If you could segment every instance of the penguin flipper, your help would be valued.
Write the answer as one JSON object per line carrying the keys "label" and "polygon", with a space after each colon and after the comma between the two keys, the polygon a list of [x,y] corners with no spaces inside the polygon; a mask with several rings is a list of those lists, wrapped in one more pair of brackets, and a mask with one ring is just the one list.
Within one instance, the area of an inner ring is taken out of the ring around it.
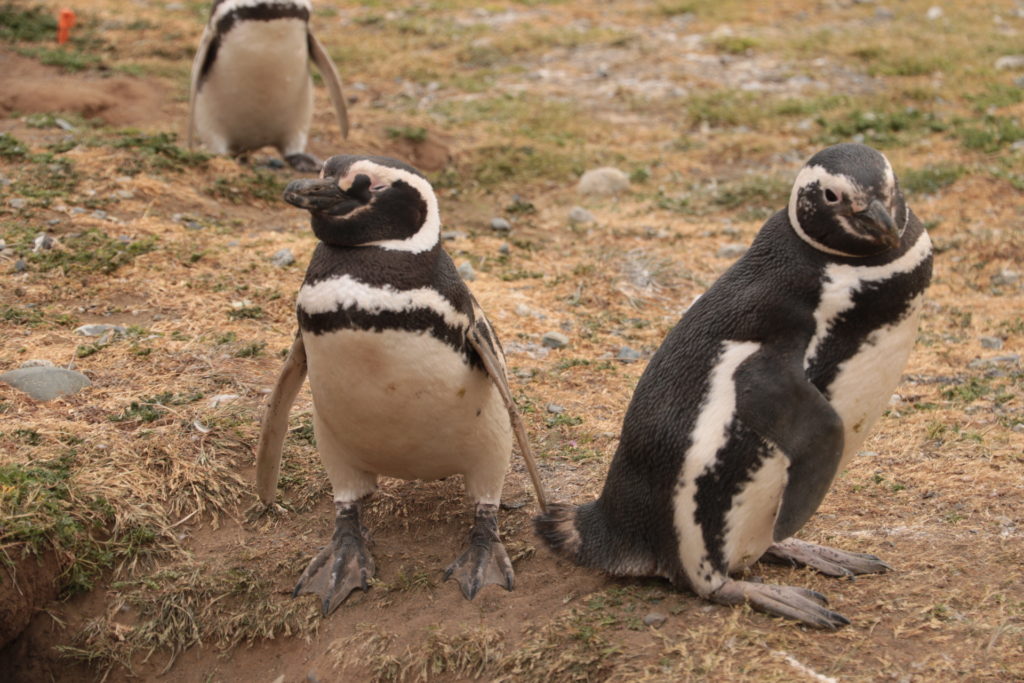
{"label": "penguin flipper", "polygon": [[339,75],[333,61],[325,49],[311,31],[308,34],[308,42],[310,58],[314,61],[327,87],[331,100],[336,112],[343,139],[347,139],[349,130],[349,122],[346,102],[343,94]]}
{"label": "penguin flipper", "polygon": [[787,538],[772,545],[760,559],[764,561],[810,567],[825,575],[835,577],[850,577],[861,574],[884,573],[893,568],[873,554],[849,552],[792,538]]}
{"label": "penguin flipper", "polygon": [[289,411],[305,378],[307,370],[306,354],[300,332],[295,339],[268,400],[261,425],[260,436],[256,450],[256,471],[257,491],[260,499],[265,505],[269,505],[274,501],[280,470],[281,456],[284,439],[287,432]]}
{"label": "penguin flipper", "polygon": [[189,111],[187,125],[187,149],[194,149],[196,131],[195,112],[196,100],[201,80],[205,77],[204,68],[210,56],[210,49],[215,36],[215,30],[208,24],[205,28],[191,68],[189,103]]}
{"label": "penguin flipper", "polygon": [[[525,430],[509,387],[503,364],[495,352],[490,340],[495,338],[487,323],[479,320],[467,333],[467,341],[480,358],[488,374],[498,390],[505,404],[522,456],[526,463],[541,511],[547,512],[547,499]],[[485,337],[485,330],[490,338]]]}
{"label": "penguin flipper", "polygon": [[738,368],[735,377],[737,393],[736,415],[743,424],[777,447],[789,459],[788,478],[775,524],[774,540],[782,540],[797,532],[816,511],[831,485],[841,460],[844,439],[842,420],[819,390],[806,379],[801,361],[788,362],[759,353],[752,356]]}

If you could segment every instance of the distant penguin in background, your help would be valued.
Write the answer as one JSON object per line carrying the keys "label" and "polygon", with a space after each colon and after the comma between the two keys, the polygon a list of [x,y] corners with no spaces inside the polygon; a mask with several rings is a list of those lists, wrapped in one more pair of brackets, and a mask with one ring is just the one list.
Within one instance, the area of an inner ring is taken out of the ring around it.
{"label": "distant penguin in background", "polygon": [[310,59],[316,64],[331,97],[343,137],[348,135],[348,117],[339,77],[331,58],[309,28],[310,0],[215,0],[192,66],[187,146],[194,147],[196,137],[214,154],[236,155],[270,146],[276,147],[292,167],[303,172],[317,172],[321,162],[305,152],[313,108],[313,89],[309,66]]}
{"label": "distant penguin in background", "polygon": [[429,182],[415,169],[392,158],[363,156],[335,156],[328,159],[318,179],[293,181],[285,190],[285,201],[310,212],[312,228],[319,240],[296,300],[300,331],[269,400],[256,456],[257,488],[264,505],[274,500],[289,409],[308,370],[317,447],[335,492],[335,531],[330,543],[315,556],[299,580],[294,594],[317,593],[325,617],[356,588],[367,589],[375,569],[360,519],[361,506],[377,487],[378,476],[431,480],[461,473],[476,510],[466,550],[446,569],[445,578],[455,578],[466,598],[472,599],[483,586],[496,583],[511,591],[514,583],[513,567],[498,535],[497,512],[515,433],[543,510],[545,497],[506,379],[504,357],[496,334],[441,244],[439,202]]}
{"label": "distant penguin in background", "polygon": [[889,161],[873,148],[844,143],[817,152],[797,174],[787,210],[776,213],[762,227],[749,250],[697,300],[663,342],[640,379],[624,419],[620,441],[599,499],[579,506],[553,504],[534,523],[547,544],[579,564],[620,576],[660,576],[723,605],[748,602],[754,609],[832,630],[850,622],[826,607],[826,597],[806,589],[736,580],[730,576],[761,559],[806,565],[833,577],[885,571],[889,566],[872,555],[840,551],[791,538],[816,511],[837,474],[860,447],[890,399],[915,341],[923,296],[931,278],[932,252],[929,236],[905,202]]}

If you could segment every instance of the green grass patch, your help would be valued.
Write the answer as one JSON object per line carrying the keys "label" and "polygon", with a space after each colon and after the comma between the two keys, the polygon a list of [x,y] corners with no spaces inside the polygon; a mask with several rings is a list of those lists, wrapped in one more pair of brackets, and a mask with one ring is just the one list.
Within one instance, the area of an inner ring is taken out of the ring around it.
{"label": "green grass patch", "polygon": [[129,241],[111,237],[96,229],[90,229],[85,232],[75,235],[68,235],[62,238],[63,248],[48,250],[30,254],[26,258],[42,272],[62,268],[66,274],[95,272],[109,275],[122,266],[132,263],[138,256],[153,251],[157,244],[157,237],[147,236]]}
{"label": "green grass patch", "polygon": [[25,145],[12,135],[8,133],[0,133],[0,158],[11,161],[24,159],[28,153],[28,149]]}
{"label": "green grass patch", "polygon": [[280,202],[286,183],[273,172],[257,169],[251,169],[234,178],[217,178],[213,185],[207,188],[207,193],[216,198],[223,199],[235,204],[241,204],[256,200],[268,202]]}
{"label": "green grass patch", "polygon": [[23,56],[36,59],[44,65],[57,67],[69,72],[78,72],[97,67],[101,64],[101,60],[98,56],[73,49],[41,47],[23,47],[16,51]]}
{"label": "green grass patch", "polygon": [[584,171],[582,160],[577,155],[544,145],[498,145],[475,149],[468,154],[469,175],[481,186],[492,187],[504,184],[520,185],[548,180],[559,182],[570,182]]}
{"label": "green grass patch", "polygon": [[958,121],[955,128],[956,135],[967,149],[990,153],[997,152],[1020,140],[1024,140],[1024,128],[1018,118],[1011,117],[987,115],[981,118],[968,121]]}
{"label": "green grass patch", "polygon": [[140,398],[131,402],[120,414],[111,416],[107,419],[113,422],[135,422],[148,423],[156,421],[169,413],[168,407],[178,406],[190,404],[203,398],[203,393],[197,392],[186,394],[176,394],[172,392],[164,392],[153,396]]}
{"label": "green grass patch", "polygon": [[0,5],[0,40],[7,42],[36,42],[55,39],[57,30],[57,23],[53,10],[38,5],[26,7],[21,3],[14,3],[9,1]]}
{"label": "green grass patch", "polygon": [[261,356],[267,344],[263,341],[257,341],[243,346],[235,351],[233,355],[239,358],[251,358]]}
{"label": "green grass patch", "polygon": [[389,139],[396,139],[405,140],[414,143],[419,143],[423,142],[427,139],[428,133],[427,129],[423,127],[405,126],[396,128],[390,127],[386,129],[386,134]]}
{"label": "green grass patch", "polygon": [[819,117],[818,122],[824,129],[819,141],[828,145],[849,141],[861,135],[865,144],[884,147],[904,145],[948,129],[948,124],[934,114],[914,108],[906,108],[898,111],[872,111],[856,110],[832,117]]}
{"label": "green grass patch", "polygon": [[155,134],[147,134],[132,130],[126,130],[111,145],[117,149],[131,149],[133,153],[131,157],[118,165],[118,172],[128,175],[135,175],[143,171],[156,170],[169,170],[180,171],[186,168],[192,168],[205,166],[211,155],[182,148],[176,142],[176,134],[163,132]]}
{"label": "green grass patch", "polygon": [[936,164],[917,169],[905,169],[900,173],[899,182],[902,188],[910,194],[932,194],[952,184],[966,173],[966,168],[958,164]]}

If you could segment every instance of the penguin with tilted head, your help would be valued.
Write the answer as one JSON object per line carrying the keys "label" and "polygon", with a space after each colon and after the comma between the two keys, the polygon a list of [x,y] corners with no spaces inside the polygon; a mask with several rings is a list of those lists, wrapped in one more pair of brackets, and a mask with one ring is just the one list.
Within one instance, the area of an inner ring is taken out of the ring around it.
{"label": "penguin with tilted head", "polygon": [[310,0],[215,0],[192,66],[187,146],[194,147],[196,136],[212,153],[236,155],[271,146],[276,147],[292,167],[302,172],[317,172],[321,162],[305,152],[313,108],[313,89],[309,66],[311,60],[316,64],[331,97],[343,137],[348,134],[348,117],[339,77],[331,58],[309,28]]}
{"label": "penguin with tilted head", "polygon": [[325,617],[356,588],[366,589],[375,569],[360,519],[361,504],[376,489],[378,476],[431,480],[461,473],[476,510],[468,548],[446,569],[445,578],[454,577],[469,600],[488,583],[513,589],[514,570],[498,535],[497,512],[515,433],[544,510],[544,497],[530,451],[507,384],[503,352],[492,327],[440,244],[439,202],[428,181],[412,167],[387,157],[335,156],[326,161],[319,179],[294,181],[285,189],[285,201],[310,212],[312,229],[319,240],[297,298],[299,332],[269,401],[257,450],[257,488],[264,505],[272,503],[279,474],[281,447],[287,427],[287,413],[307,372],[313,399],[313,425],[318,449],[333,488],[336,512],[335,531],[330,543],[315,556],[299,580],[294,593],[317,593]]}
{"label": "penguin with tilted head", "polygon": [[599,499],[579,506],[556,504],[535,520],[537,531],[553,548],[577,562],[619,576],[660,576],[720,604],[750,603],[751,607],[817,627],[834,629],[850,622],[828,608],[823,595],[806,589],[739,580],[731,577],[760,559],[807,565],[827,575],[840,576],[886,571],[888,565],[871,555],[835,550],[793,538],[819,506],[834,479],[860,446],[888,403],[915,340],[923,295],[931,276],[932,254],[929,236],[905,202],[889,161],[872,147],[842,143],[817,152],[798,173],[787,210],[776,213],[762,227],[749,250],[697,300],[663,342],[640,379],[624,419],[620,441]]}

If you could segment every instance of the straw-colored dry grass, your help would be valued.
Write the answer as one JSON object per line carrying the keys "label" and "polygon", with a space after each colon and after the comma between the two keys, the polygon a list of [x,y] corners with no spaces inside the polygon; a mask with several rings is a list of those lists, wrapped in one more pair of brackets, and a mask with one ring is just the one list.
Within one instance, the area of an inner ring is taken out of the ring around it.
{"label": "straw-colored dry grass", "polygon": [[[479,276],[471,285],[508,348],[510,378],[553,499],[582,501],[599,493],[628,399],[644,364],[615,360],[621,346],[650,354],[687,305],[733,262],[719,248],[749,242],[765,218],[783,205],[799,164],[819,147],[855,137],[886,151],[937,246],[935,273],[916,349],[890,408],[801,537],[885,557],[897,570],[848,582],[774,565],[754,568],[765,580],[821,590],[854,624],[836,633],[814,632],[752,612],[709,605],[660,581],[614,581],[556,559],[531,534],[532,494],[518,459],[508,479],[500,528],[518,572],[515,593],[489,588],[469,604],[439,574],[458,552],[471,517],[459,477],[436,483],[386,481],[367,512],[379,572],[375,585],[322,621],[311,598],[290,599],[292,583],[331,530],[330,492],[312,440],[310,396],[303,391],[292,414],[277,510],[252,516],[252,452],[263,400],[294,331],[293,298],[314,243],[303,216],[277,199],[292,172],[267,168],[265,153],[242,162],[181,150],[189,62],[206,12],[205,3],[133,4],[96,0],[81,9],[71,48],[51,50],[46,15],[26,15],[27,2],[0,4],[22,33],[0,33],[0,236],[10,250],[0,255],[0,372],[37,358],[74,366],[94,381],[83,393],[40,405],[0,384],[0,589],[31,626],[0,655],[15,680],[153,677],[182,681],[258,679],[493,680],[1012,680],[1024,678],[1024,421],[1022,268],[1024,245],[1021,71],[995,69],[997,57],[1018,53],[1024,20],[1011,2],[944,4],[942,16],[928,20],[925,0],[895,3],[739,2],[467,2],[319,5],[313,25],[343,71],[354,126],[349,142],[339,140],[322,91],[311,143],[313,153],[364,152],[399,155],[429,172],[441,198],[445,228],[466,234],[445,243],[457,263],[470,262]],[[573,188],[581,171],[597,165],[616,165],[632,177],[631,191],[617,198],[583,198]],[[127,334],[99,340],[71,333],[87,321],[125,325]],[[569,348],[538,353],[540,335],[557,328],[570,336]],[[57,239],[54,251],[32,253],[32,241],[41,230]],[[578,203],[595,215],[595,223],[572,224],[567,214]],[[287,246],[298,262],[282,270],[268,258]],[[486,227],[499,214],[514,224],[507,237]],[[668,618],[658,629],[642,621],[654,611]]]}

